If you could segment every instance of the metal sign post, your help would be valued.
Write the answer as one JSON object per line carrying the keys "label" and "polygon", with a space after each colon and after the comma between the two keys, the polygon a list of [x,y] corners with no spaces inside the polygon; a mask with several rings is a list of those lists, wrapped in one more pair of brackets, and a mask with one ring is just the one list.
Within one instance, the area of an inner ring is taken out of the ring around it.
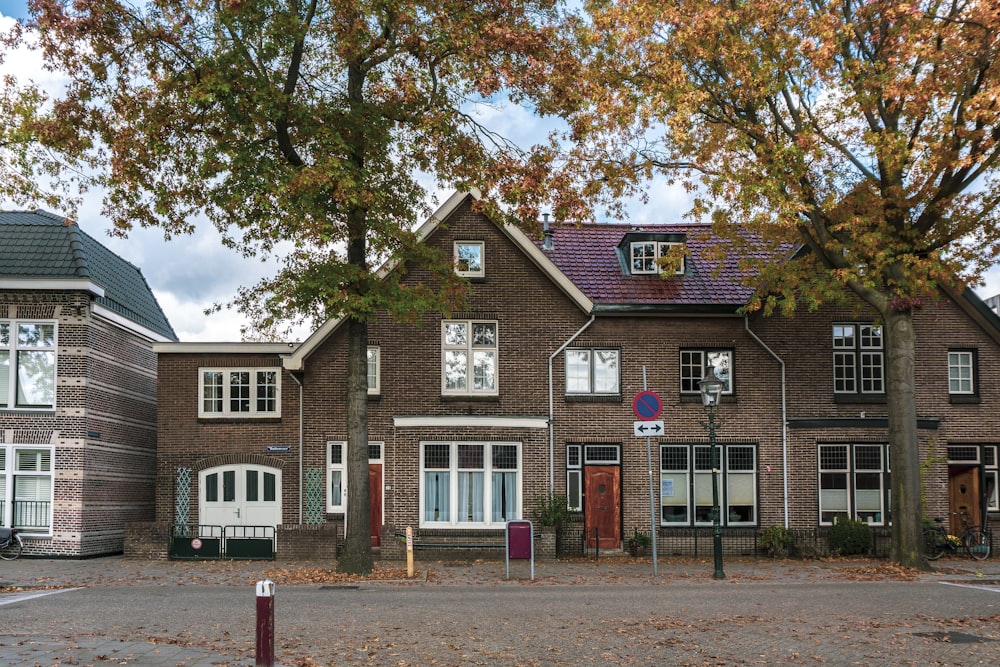
{"label": "metal sign post", "polygon": [[[662,410],[662,403],[658,395],[654,392],[647,390],[646,366],[642,366],[643,381],[643,391],[636,396],[633,402],[633,409],[635,416],[641,420],[652,423],[659,417]],[[647,467],[649,487],[649,495],[651,519],[651,537],[653,572],[655,577],[658,573],[657,532],[651,447],[650,431],[655,430],[658,424],[658,434],[663,432],[662,422],[657,422],[646,434],[647,456]],[[634,427],[636,432],[644,432],[641,427]]]}

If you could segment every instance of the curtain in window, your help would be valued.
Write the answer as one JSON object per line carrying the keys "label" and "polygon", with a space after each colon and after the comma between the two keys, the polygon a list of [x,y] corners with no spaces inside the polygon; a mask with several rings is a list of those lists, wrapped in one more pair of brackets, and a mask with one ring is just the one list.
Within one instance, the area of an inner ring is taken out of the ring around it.
{"label": "curtain in window", "polygon": [[459,491],[458,498],[459,511],[458,521],[463,522],[484,522],[484,473],[480,471],[475,472],[459,471],[458,476]]}
{"label": "curtain in window", "polygon": [[492,509],[492,522],[504,522],[516,519],[517,472],[492,472]]}
{"label": "curtain in window", "polygon": [[448,472],[439,471],[425,472],[425,515],[424,520],[429,522],[438,521],[450,521],[450,480]]}

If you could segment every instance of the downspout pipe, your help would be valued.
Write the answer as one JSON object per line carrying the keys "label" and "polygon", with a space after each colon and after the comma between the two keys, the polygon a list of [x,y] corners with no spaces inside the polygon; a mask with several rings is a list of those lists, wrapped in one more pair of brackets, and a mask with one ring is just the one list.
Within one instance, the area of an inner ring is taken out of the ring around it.
{"label": "downspout pipe", "polygon": [[303,415],[304,385],[302,380],[293,372],[291,376],[298,386],[299,390],[298,413],[298,517],[298,524],[302,525],[304,521],[303,487],[304,483],[303,472],[303,444],[304,440],[303,435]]}
{"label": "downspout pipe", "polygon": [[748,316],[744,316],[746,332],[767,352],[779,363],[781,370],[781,418],[782,440],[782,461],[784,528],[789,529],[789,487],[788,464],[788,438],[786,392],[786,369],[785,362],[750,329]]}
{"label": "downspout pipe", "polygon": [[550,497],[554,492],[554,395],[553,372],[553,361],[555,357],[561,353],[577,338],[588,328],[592,325],[596,318],[596,315],[591,315],[590,319],[555,351],[549,356],[548,363],[548,401],[549,405],[548,416],[549,444],[549,491]]}

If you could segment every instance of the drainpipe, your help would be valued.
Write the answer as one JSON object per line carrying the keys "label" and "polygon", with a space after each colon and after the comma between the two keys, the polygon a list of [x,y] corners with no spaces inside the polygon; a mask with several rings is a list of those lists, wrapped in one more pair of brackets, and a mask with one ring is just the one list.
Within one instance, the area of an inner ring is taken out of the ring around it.
{"label": "drainpipe", "polygon": [[298,425],[298,524],[303,526],[303,485],[304,483],[303,474],[303,409],[304,389],[303,382],[299,379],[295,373],[290,373],[291,377],[295,380],[299,388]]}
{"label": "drainpipe", "polygon": [[548,418],[549,440],[549,491],[550,497],[554,492],[554,416],[553,359],[559,354],[588,328],[595,321],[596,316],[592,315],[589,321],[587,322],[555,351],[549,356],[548,363],[548,393],[549,411]]}
{"label": "drainpipe", "polygon": [[780,364],[781,370],[781,413],[782,435],[782,459],[783,481],[783,493],[784,527],[789,529],[789,493],[788,460],[787,415],[786,400],[786,387],[785,362],[772,350],[750,329],[748,316],[745,316],[745,329],[752,338]]}

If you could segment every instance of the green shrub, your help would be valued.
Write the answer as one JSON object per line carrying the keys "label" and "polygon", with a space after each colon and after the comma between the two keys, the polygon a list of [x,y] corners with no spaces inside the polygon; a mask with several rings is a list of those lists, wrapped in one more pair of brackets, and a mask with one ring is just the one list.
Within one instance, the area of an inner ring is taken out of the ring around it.
{"label": "green shrub", "polygon": [[554,528],[556,533],[560,534],[566,525],[570,522],[572,515],[568,508],[568,500],[565,494],[554,493],[549,495],[538,497],[536,501],[537,509],[535,513],[535,518],[539,525]]}
{"label": "green shrub", "polygon": [[859,520],[839,519],[832,526],[829,533],[831,552],[843,556],[858,555],[868,553],[872,545],[872,536],[870,527],[864,522]]}
{"label": "green shrub", "polygon": [[784,557],[788,555],[789,548],[794,544],[794,534],[791,530],[779,525],[774,525],[760,530],[760,546],[765,552],[774,557]]}

